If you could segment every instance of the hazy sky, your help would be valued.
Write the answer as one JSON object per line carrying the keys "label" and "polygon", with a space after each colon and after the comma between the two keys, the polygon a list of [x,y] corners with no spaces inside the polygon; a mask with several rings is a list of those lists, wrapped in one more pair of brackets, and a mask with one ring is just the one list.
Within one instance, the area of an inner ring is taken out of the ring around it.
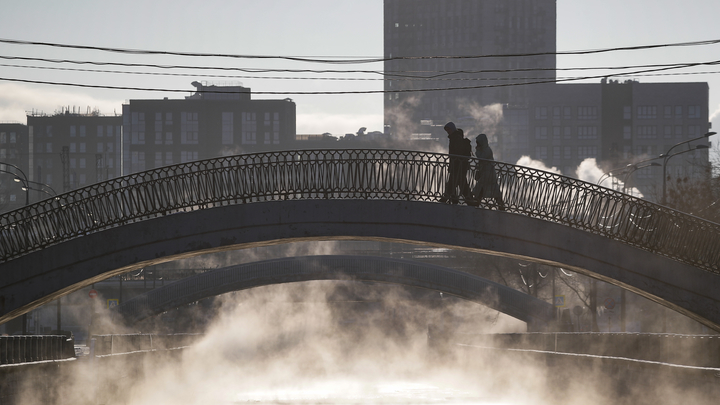
{"label": "hazy sky", "polygon": [[[326,57],[381,57],[383,53],[383,2],[379,0],[208,0],[200,2],[181,2],[164,0],[111,2],[97,1],[3,0],[0,10],[0,38],[94,46],[202,53]],[[239,82],[257,92],[382,90],[381,76],[375,74],[325,73],[286,73],[281,80],[278,73],[251,73],[227,70],[132,68],[104,65],[66,64],[7,59],[11,56],[101,62],[115,62],[202,67],[345,70],[382,70],[382,64],[338,65],[269,60],[126,54],[0,43],[0,78],[116,86],[185,90],[181,93],[98,89],[0,81],[0,121],[25,122],[25,111],[37,110],[52,114],[62,106],[98,108],[104,114],[120,113],[122,103],[128,99],[181,98],[191,93],[191,81]],[[720,13],[720,3],[716,0],[603,0],[558,0],[558,51],[720,39],[716,18]],[[339,136],[365,126],[370,130],[382,130],[382,95],[253,95],[254,98],[292,98],[297,104],[297,133],[332,133]],[[701,62],[720,60],[720,44],[648,51],[613,52],[594,56],[559,57],[559,67],[622,66],[633,64]],[[637,77],[638,81],[708,81],[710,88],[710,112],[715,118],[715,129],[720,128],[720,67],[705,66],[677,72],[713,72],[704,74]],[[141,74],[86,72],[29,68],[27,66],[133,72]]]}

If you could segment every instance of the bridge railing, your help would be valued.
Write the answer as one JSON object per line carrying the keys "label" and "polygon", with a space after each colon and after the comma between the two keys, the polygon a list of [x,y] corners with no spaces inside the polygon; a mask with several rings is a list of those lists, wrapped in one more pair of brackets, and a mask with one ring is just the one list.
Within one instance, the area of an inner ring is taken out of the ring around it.
{"label": "bridge railing", "polygon": [[[0,215],[0,263],[8,261],[61,242],[106,229],[159,216],[220,206],[268,201],[303,199],[376,199],[439,202],[443,194],[448,177],[449,155],[414,151],[349,149],[345,150],[302,150],[259,153],[217,158],[169,166],[133,174],[91,185]],[[511,164],[493,162],[507,211],[562,224],[598,234],[714,272],[720,272],[720,224],[713,223],[606,188],[557,174]],[[475,181],[473,173],[481,161],[471,158],[467,180],[473,188]],[[482,200],[480,208],[495,208],[494,201]]]}

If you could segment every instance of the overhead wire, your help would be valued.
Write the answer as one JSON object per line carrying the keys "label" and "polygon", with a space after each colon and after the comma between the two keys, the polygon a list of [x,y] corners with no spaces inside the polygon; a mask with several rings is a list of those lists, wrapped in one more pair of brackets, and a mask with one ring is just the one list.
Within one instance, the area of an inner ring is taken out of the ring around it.
{"label": "overhead wire", "polygon": [[[697,63],[690,63],[658,68],[645,69],[633,72],[625,72],[621,74],[604,74],[580,77],[561,79],[543,79],[532,81],[513,83],[506,83],[471,86],[432,88],[410,89],[376,90],[345,91],[258,91],[253,93],[260,95],[331,95],[354,94],[374,94],[420,92],[463,90],[526,85],[567,82],[585,80],[598,79],[636,74],[657,72],[710,64],[720,64],[720,60],[716,61]],[[159,92],[188,92],[188,90],[151,88],[145,88],[129,86],[117,86],[95,85],[79,83],[69,83],[10,78],[4,78],[0,77],[0,81],[5,81],[52,85],[119,90],[133,90]],[[213,92],[210,90],[203,90],[207,92]]]}
{"label": "overhead wire", "polygon": [[140,55],[164,55],[194,57],[215,57],[241,59],[275,59],[315,63],[340,64],[358,64],[384,62],[396,60],[441,59],[464,59],[510,57],[544,56],[549,55],[583,55],[623,51],[655,49],[677,47],[713,45],[720,43],[720,39],[681,42],[606,48],[584,50],[528,53],[502,54],[472,55],[415,56],[377,57],[364,58],[346,57],[335,57],[335,59],[274,55],[254,55],[167,51],[106,47],[21,40],[0,38],[0,43],[65,48]]}
{"label": "overhead wire", "polygon": [[[295,77],[273,76],[247,76],[212,74],[180,73],[130,71],[78,68],[42,66],[1,64],[0,67],[74,72],[137,75],[180,77],[194,77],[238,79],[297,80],[340,81],[381,81],[388,80],[383,78],[339,77]],[[409,81],[478,81],[501,80],[538,80],[539,77],[441,77],[405,77],[392,80],[396,82]],[[627,74],[627,76],[674,76],[685,75],[716,74],[720,71],[707,72],[684,72],[660,74]],[[506,70],[491,70],[492,73],[528,72],[549,70],[553,69],[510,69]],[[599,67],[597,68],[585,68],[595,70],[613,69]],[[646,66],[677,66],[677,64],[669,65],[643,65]],[[475,73],[485,73],[488,71],[479,71]],[[572,78],[568,77],[558,77],[561,79]],[[561,69],[565,70],[580,70],[578,69]]]}

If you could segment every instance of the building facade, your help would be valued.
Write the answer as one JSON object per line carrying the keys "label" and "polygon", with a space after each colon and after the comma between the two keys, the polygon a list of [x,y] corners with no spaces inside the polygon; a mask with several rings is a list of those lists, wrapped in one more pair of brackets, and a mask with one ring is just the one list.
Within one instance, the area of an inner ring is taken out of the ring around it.
{"label": "building facade", "polygon": [[[480,132],[488,134],[496,159],[515,164],[525,155],[574,177],[578,166],[587,159],[593,159],[603,172],[613,171],[623,180],[627,171],[612,170],[658,157],[678,143],[701,136],[709,131],[709,92],[707,83],[643,83],[633,80],[626,81],[604,80],[598,83],[556,84],[556,2],[552,0],[385,0],[384,34],[385,58],[385,93],[384,108],[386,132],[394,137],[416,139],[431,138],[446,142],[442,127],[445,122],[454,121],[471,140]],[[700,149],[669,159],[665,168],[669,176],[701,179],[708,166],[708,150]],[[647,199],[661,201],[664,159],[656,159],[653,166],[639,169],[628,177],[629,189],[636,186]],[[692,143],[691,146],[710,147],[705,138]]]}
{"label": "building facade", "polygon": [[28,130],[27,126],[21,123],[0,123],[0,211],[3,212],[12,210],[20,207],[29,202],[29,192],[24,191],[22,182],[14,180],[17,178],[23,178],[23,174],[27,177],[29,156],[28,153]]}
{"label": "building facade", "polygon": [[[498,103],[506,105],[526,105],[528,96],[528,86],[505,86],[509,81],[520,82],[553,81],[555,77],[556,59],[556,0],[384,0],[384,14],[385,98],[384,102],[385,132],[398,136],[411,137],[422,130],[418,128],[421,122],[438,124],[451,120],[462,121],[463,117],[474,118],[476,108]],[[509,55],[506,57],[476,57],[479,55]]]}
{"label": "building facade", "polygon": [[28,177],[40,191],[34,190],[38,197],[47,198],[49,193],[60,193],[83,187],[90,184],[120,176],[119,164],[121,160],[122,117],[118,115],[108,116],[101,115],[98,111],[89,111],[83,114],[69,108],[53,115],[35,114],[27,115],[29,147]]}
{"label": "building facade", "polygon": [[123,107],[123,145],[123,173],[127,174],[173,164],[250,152],[274,150],[291,147],[295,144],[296,121],[296,106],[292,100],[252,100],[250,89],[240,86],[218,86],[192,82],[197,89],[196,93],[184,99],[131,100]]}

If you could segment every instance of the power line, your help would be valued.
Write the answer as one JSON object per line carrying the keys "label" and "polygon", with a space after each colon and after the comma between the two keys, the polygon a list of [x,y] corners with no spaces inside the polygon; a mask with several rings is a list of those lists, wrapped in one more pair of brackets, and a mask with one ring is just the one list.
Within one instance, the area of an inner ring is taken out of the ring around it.
{"label": "power line", "polygon": [[20,40],[8,39],[0,39],[0,43],[22,45],[43,46],[74,49],[141,55],[160,55],[194,57],[215,57],[239,59],[277,59],[301,62],[335,64],[357,64],[374,63],[401,60],[436,59],[475,59],[479,58],[516,57],[559,55],[583,55],[624,51],[629,51],[678,47],[714,45],[720,43],[720,39],[672,43],[656,44],[583,50],[551,52],[504,54],[474,55],[444,56],[409,56],[382,58],[354,58],[334,57],[338,59],[325,59],[305,57],[273,55],[253,55],[210,53],[165,51],[120,48],[80,45]]}
{"label": "power line", "polygon": [[[272,92],[264,91],[254,92],[254,94],[261,95],[330,95],[357,94],[373,94],[396,93],[425,92],[442,91],[465,90],[486,88],[505,87],[526,85],[556,83],[605,78],[617,76],[626,76],[634,74],[649,73],[683,68],[699,64],[692,63],[683,65],[659,68],[655,68],[620,74],[606,75],[608,74],[562,79],[551,79],[517,83],[508,83],[458,87],[438,88],[414,89],[399,89],[390,91],[380,90],[348,91],[296,91]],[[0,81],[5,81],[52,85],[119,90],[132,90],[158,92],[189,92],[190,90],[167,89],[153,88],[143,88],[127,86],[115,86],[95,85],[76,83],[67,83],[8,78],[0,78]],[[718,64],[720,61],[716,61],[712,64]],[[206,91],[205,92],[212,93],[212,91]]]}
{"label": "power line", "polygon": [[[295,73],[332,74],[374,74],[393,77],[427,79],[460,74],[500,73],[549,71],[572,71],[595,70],[622,70],[644,68],[656,68],[680,66],[711,65],[718,64],[718,61],[700,62],[694,65],[686,63],[637,65],[621,66],[579,67],[555,68],[532,68],[498,69],[465,70],[449,71],[419,71],[415,70],[386,72],[374,70],[321,70],[299,69],[264,69],[229,67],[196,66],[184,65],[166,65],[116,62],[102,62],[24,57],[0,55],[0,59],[13,60],[35,61],[60,64],[65,63],[82,65],[86,64],[98,66],[142,67],[168,70],[173,69],[204,70],[235,71],[247,73]],[[427,74],[435,74],[430,76]]]}
{"label": "power line", "polygon": [[[271,76],[246,76],[211,74],[153,72],[122,71],[118,70],[88,69],[23,65],[0,64],[0,67],[77,72],[157,76],[200,78],[250,79],[265,80],[293,80],[316,81],[383,81],[388,80],[383,78],[352,78],[330,77],[293,77]],[[423,77],[419,76],[415,77],[410,76],[392,80],[395,82],[410,81],[470,81],[521,80],[538,80],[543,79],[538,77],[465,77],[461,78],[443,77]],[[619,75],[639,77],[654,76],[672,76],[718,74],[720,71],[684,72],[658,74],[615,74]],[[537,71],[534,69],[511,69],[507,70],[495,70],[491,72],[505,73]],[[600,67],[596,68],[580,68],[558,69],[559,70],[608,70],[613,68]],[[671,65],[639,65],[632,68],[645,67],[668,67],[679,66],[676,64]],[[461,71],[447,73],[452,74],[488,73],[487,71],[467,72]],[[568,79],[573,78],[565,76],[557,79]],[[628,69],[631,67],[615,67],[619,69]],[[717,64],[712,62],[706,64],[711,65]]]}

